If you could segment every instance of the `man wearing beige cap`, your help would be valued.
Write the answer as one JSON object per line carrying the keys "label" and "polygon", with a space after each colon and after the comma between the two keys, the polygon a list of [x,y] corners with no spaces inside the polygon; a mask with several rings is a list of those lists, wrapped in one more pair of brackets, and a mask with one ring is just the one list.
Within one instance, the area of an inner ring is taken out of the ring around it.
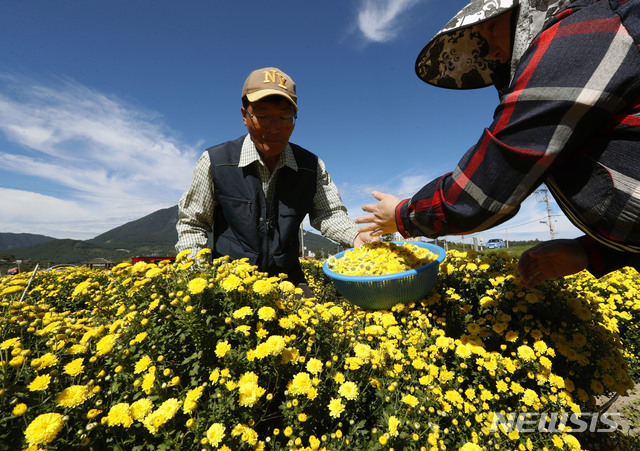
{"label": "man wearing beige cap", "polygon": [[285,273],[294,284],[304,284],[305,278],[299,262],[299,229],[304,218],[308,213],[311,225],[328,238],[347,246],[358,246],[371,239],[369,232],[359,232],[357,226],[348,216],[337,189],[326,170],[324,162],[311,152],[288,141],[295,126],[298,111],[296,85],[286,73],[274,66],[251,71],[242,88],[242,120],[248,131],[248,135],[209,148],[202,154],[195,167],[191,187],[180,199],[177,229],[179,238],[175,248],[179,252],[188,249],[194,254],[208,245],[208,232],[213,231],[213,257],[228,255],[233,259],[246,257],[261,270],[273,275]]}

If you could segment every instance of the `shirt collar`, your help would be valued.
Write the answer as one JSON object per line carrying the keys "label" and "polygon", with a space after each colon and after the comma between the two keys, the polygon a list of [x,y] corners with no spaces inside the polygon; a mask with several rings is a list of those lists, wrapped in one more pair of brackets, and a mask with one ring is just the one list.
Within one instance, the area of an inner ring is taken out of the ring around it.
{"label": "shirt collar", "polygon": [[[247,134],[243,142],[238,167],[245,167],[250,165],[255,162],[264,165],[256,148],[249,134]],[[280,156],[276,169],[278,169],[283,166],[287,166],[296,171],[299,170],[291,147],[288,142]]]}

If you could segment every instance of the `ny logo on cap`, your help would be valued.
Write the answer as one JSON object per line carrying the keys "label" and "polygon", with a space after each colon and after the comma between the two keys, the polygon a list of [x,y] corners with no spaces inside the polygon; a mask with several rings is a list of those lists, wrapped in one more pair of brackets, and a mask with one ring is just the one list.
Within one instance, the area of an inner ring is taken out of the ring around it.
{"label": "ny logo on cap", "polygon": [[264,71],[265,77],[263,83],[275,83],[279,80],[278,86],[283,89],[288,90],[288,89],[285,85],[287,78],[278,72],[278,71],[274,69],[270,71]]}

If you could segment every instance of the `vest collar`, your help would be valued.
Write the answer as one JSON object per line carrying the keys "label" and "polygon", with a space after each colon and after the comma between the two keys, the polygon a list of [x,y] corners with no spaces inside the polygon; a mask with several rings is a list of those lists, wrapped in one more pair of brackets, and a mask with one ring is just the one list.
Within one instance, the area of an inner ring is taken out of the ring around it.
{"label": "vest collar", "polygon": [[[255,162],[264,165],[257,149],[249,134],[248,133],[245,137],[243,142],[238,165],[240,167],[247,167]],[[299,170],[290,144],[287,144],[281,154],[275,169],[274,172],[285,165],[295,171]]]}

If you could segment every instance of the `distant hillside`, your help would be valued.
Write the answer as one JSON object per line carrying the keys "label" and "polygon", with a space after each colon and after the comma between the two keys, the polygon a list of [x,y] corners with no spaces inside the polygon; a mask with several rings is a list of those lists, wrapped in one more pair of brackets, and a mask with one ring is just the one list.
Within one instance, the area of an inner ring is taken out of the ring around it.
{"label": "distant hillside", "polygon": [[309,251],[315,254],[315,258],[322,259],[345,249],[334,242],[325,238],[321,235],[310,231],[304,230],[303,239],[305,249],[305,256],[309,256]]}
{"label": "distant hillside", "polygon": [[0,233],[0,251],[12,249],[44,243],[56,239],[48,236],[26,233]]}
{"label": "distant hillside", "polygon": [[159,210],[140,219],[132,221],[86,241],[90,244],[104,248],[121,249],[139,254],[152,255],[175,255],[175,244],[178,238],[176,227],[178,220],[178,205],[165,209]]}
{"label": "distant hillside", "polygon": [[127,255],[119,255],[114,250],[93,245],[85,241],[66,239],[55,239],[48,242],[26,247],[11,250],[11,253],[18,259],[40,262],[42,267],[46,267],[61,263],[71,263],[75,264],[98,257],[105,258],[112,261],[119,261],[127,259]]}
{"label": "distant hillside", "polygon": [[[124,224],[89,240],[56,239],[40,236],[48,240],[13,248],[9,252],[0,248],[0,255],[13,255],[18,259],[35,261],[46,267],[57,263],[71,263],[78,264],[94,258],[103,258],[116,263],[129,260],[135,256],[172,256],[176,254],[174,246],[177,240],[176,224],[178,220],[178,205],[165,209],[159,210],[144,217]],[[304,231],[304,243],[307,255],[312,251],[318,259],[337,252],[338,245],[316,233]],[[28,234],[0,234],[0,237],[7,235],[30,235]]]}

